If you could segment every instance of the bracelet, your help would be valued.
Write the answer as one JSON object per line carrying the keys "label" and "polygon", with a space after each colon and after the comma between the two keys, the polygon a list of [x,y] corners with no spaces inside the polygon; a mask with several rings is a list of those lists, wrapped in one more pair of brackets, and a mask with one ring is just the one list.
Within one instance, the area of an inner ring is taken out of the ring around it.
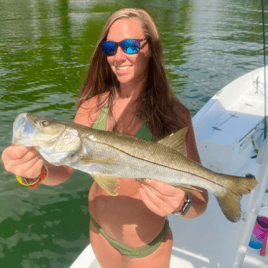
{"label": "bracelet", "polygon": [[28,181],[32,179],[30,179],[18,176],[17,174],[16,177],[19,183],[25,186],[28,186],[30,188],[37,188],[41,183],[43,181],[47,178],[48,171],[46,167],[44,165],[41,170],[41,172],[36,181],[35,181],[31,183]]}

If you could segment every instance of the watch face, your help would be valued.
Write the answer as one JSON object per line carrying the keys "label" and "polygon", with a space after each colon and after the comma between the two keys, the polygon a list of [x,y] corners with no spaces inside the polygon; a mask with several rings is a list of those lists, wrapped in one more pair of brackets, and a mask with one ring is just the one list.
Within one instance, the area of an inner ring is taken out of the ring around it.
{"label": "watch face", "polygon": [[192,204],[190,199],[190,201],[188,200],[184,207],[182,213],[181,211],[181,215],[183,215],[183,216],[187,213],[191,206]]}
{"label": "watch face", "polygon": [[182,210],[181,214],[179,215],[185,216],[183,215],[187,215],[186,214],[190,208],[192,204],[190,194],[189,196],[188,192],[186,192],[188,197],[188,199],[185,205]]}

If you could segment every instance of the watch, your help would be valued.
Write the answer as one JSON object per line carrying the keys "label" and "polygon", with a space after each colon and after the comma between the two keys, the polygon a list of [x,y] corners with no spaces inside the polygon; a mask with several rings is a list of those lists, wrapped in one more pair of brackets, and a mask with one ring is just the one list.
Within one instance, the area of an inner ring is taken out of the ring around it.
{"label": "watch", "polygon": [[182,216],[186,215],[186,214],[192,205],[191,198],[188,192],[186,191],[187,196],[188,198],[181,211],[179,212],[173,212],[172,214],[180,216]]}

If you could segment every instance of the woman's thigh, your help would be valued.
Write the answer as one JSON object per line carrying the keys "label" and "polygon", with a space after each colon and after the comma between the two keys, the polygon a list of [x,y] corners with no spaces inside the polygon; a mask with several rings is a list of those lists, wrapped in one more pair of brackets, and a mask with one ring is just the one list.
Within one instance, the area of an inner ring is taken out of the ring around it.
{"label": "woman's thigh", "polygon": [[91,220],[90,222],[90,242],[92,246],[95,255],[98,261],[102,268],[119,268],[121,267],[122,259],[122,254],[116,249],[112,246],[110,244],[96,228],[92,222]]}

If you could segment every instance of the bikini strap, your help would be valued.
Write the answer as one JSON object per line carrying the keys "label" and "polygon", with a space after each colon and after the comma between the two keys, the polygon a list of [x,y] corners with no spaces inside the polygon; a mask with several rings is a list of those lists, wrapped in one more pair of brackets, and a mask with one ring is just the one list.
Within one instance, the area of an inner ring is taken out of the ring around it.
{"label": "bikini strap", "polygon": [[92,127],[93,129],[104,130],[104,131],[106,130],[106,126],[108,114],[109,106],[108,101],[102,110],[99,116],[95,122]]}

